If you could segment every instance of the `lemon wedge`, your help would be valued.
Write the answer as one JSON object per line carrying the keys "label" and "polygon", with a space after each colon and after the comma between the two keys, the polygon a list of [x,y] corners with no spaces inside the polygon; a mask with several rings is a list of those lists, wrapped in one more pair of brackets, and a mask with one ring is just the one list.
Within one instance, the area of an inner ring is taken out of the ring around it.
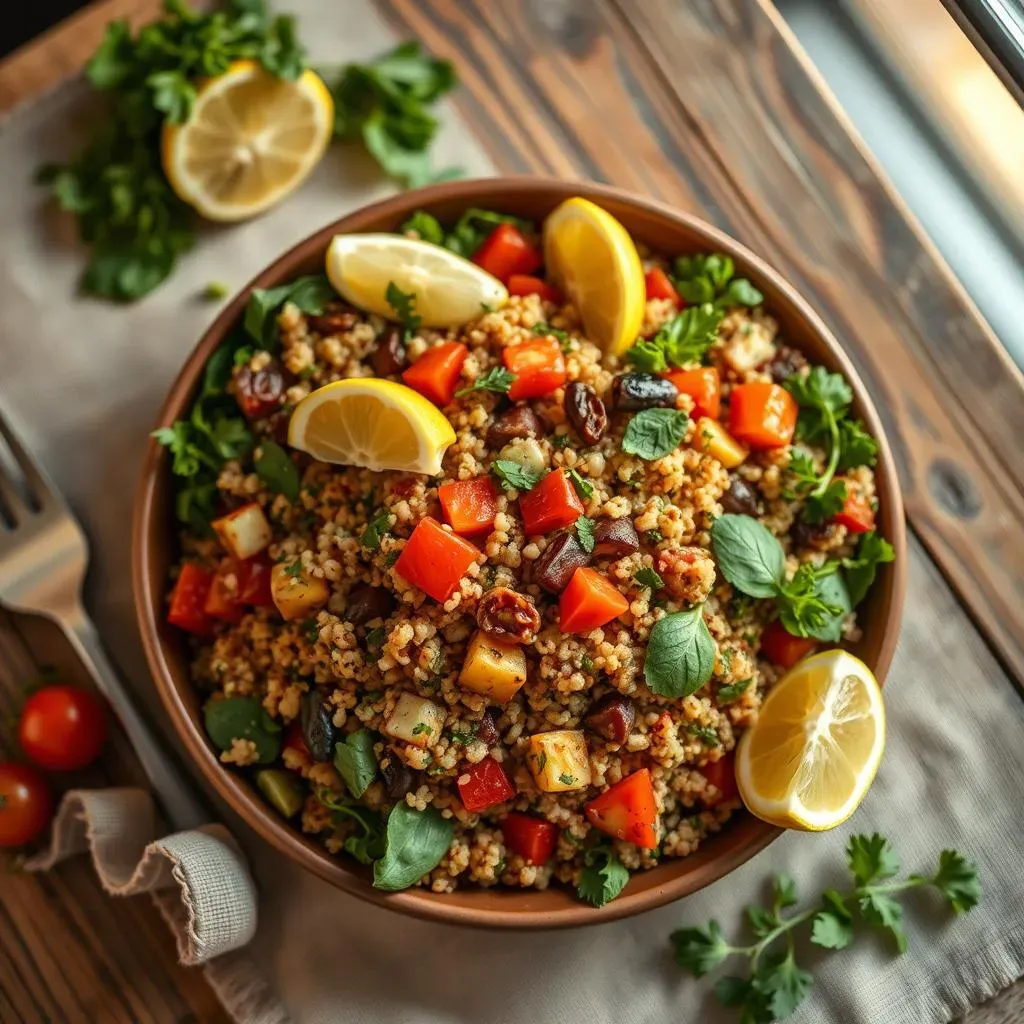
{"label": "lemon wedge", "polygon": [[312,392],[297,405],[291,416],[288,439],[290,446],[306,452],[322,462],[363,467],[375,471],[391,470],[435,475],[440,473],[443,454],[457,437],[447,418],[429,400],[405,385],[383,379],[355,378],[330,383]]}
{"label": "lemon wedge", "polygon": [[753,814],[778,826],[809,831],[830,830],[845,821],[862,801],[874,778],[882,756],[885,737],[885,714],[881,690],[869,668],[857,658],[842,650],[831,650],[809,657],[790,670],[771,689],[754,724],[741,738],[736,757],[736,777],[743,801]]}
{"label": "lemon wedge", "polygon": [[306,178],[323,154],[333,134],[334,111],[332,97],[321,78],[309,69],[295,81],[282,80],[263,69],[255,60],[234,61],[224,73],[203,83],[187,123],[165,125],[162,137],[162,162],[165,173],[176,194],[210,220],[228,222],[244,219],[266,210],[296,188]]}
{"label": "lemon wedge", "polygon": [[394,319],[396,311],[387,298],[388,286],[393,283],[402,293],[414,295],[413,312],[424,326],[452,327],[461,325],[480,315],[484,309],[497,309],[508,301],[508,292],[500,281],[469,261],[439,246],[393,234],[351,234],[334,236],[326,255],[326,275],[339,294],[355,306]]}
{"label": "lemon wedge", "polygon": [[544,253],[546,267],[555,282],[571,300],[581,315],[587,336],[609,354],[620,355],[636,341],[643,322],[646,298],[643,268],[636,248],[626,229],[610,214],[589,200],[575,197],[560,204],[548,217],[544,226]]}

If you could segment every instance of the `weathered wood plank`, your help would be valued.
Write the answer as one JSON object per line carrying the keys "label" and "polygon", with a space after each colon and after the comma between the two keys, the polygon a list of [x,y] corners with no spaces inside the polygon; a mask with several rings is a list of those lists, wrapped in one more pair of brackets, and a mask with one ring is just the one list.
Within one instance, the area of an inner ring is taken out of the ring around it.
{"label": "weathered wood plank", "polygon": [[[183,1024],[197,1020],[217,1024],[229,1019],[200,972],[178,966],[174,940],[155,907],[145,896],[114,900],[103,892],[87,857],[69,860],[47,875],[32,875],[4,869],[17,862],[9,856],[0,867],[0,1020],[5,1022],[88,1024],[101,1021],[117,1024]],[[13,730],[25,686],[38,676],[40,664],[54,665],[63,680],[85,684],[84,673],[53,626],[38,619],[14,619],[0,611],[0,750],[14,752]],[[98,765],[71,777],[49,776],[55,786],[127,784],[143,781],[126,738],[116,729]]]}
{"label": "weathered wood plank", "polygon": [[862,147],[770,5],[738,0],[708,0],[680,5],[669,0],[562,0],[494,6],[480,0],[379,0],[379,7],[398,29],[458,62],[464,85],[458,103],[501,170],[590,177],[624,186],[702,214],[764,255],[803,291],[849,349],[880,407],[897,457],[911,523],[1017,680],[1024,681],[1024,547],[1024,452],[1015,439],[1024,435],[1024,380]]}

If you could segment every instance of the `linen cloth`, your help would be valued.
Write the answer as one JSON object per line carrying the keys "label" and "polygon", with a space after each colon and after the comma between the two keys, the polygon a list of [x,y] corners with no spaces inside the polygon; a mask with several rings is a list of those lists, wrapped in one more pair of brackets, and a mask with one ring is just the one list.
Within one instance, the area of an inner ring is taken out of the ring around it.
{"label": "linen cloth", "polygon": [[[773,870],[789,870],[808,901],[826,886],[846,883],[842,851],[850,833],[878,830],[893,838],[909,870],[929,870],[943,847],[953,846],[979,862],[986,894],[980,908],[955,921],[926,893],[908,899],[909,954],[895,959],[883,938],[868,937],[840,954],[809,950],[802,959],[815,973],[814,993],[793,1019],[816,1024],[930,1024],[951,1019],[1024,974],[1024,818],[1018,810],[1024,783],[1022,703],[931,563],[914,545],[905,627],[886,691],[889,719],[888,753],[870,796],[848,825],[819,837],[791,833],[723,881],[677,904],[622,922],[567,932],[527,934],[488,933],[405,919],[341,893],[282,859],[221,806],[222,819],[246,853],[260,893],[258,930],[246,951],[297,1023],[532,1024],[553,1020],[636,1024],[735,1020],[714,1002],[709,981],[694,981],[672,966],[667,937],[672,928],[717,918],[731,936],[746,904],[760,897]],[[136,636],[127,523],[146,436],[171,380],[216,309],[198,298],[206,282],[217,279],[238,288],[276,255],[321,225],[393,189],[357,151],[333,148],[304,189],[266,216],[233,228],[208,228],[171,282],[138,304],[122,308],[74,297],[81,260],[65,221],[54,215],[30,181],[36,165],[66,154],[90,109],[80,85],[68,85],[9,119],[0,134],[0,159],[6,187],[0,194],[0,318],[0,404],[75,507],[94,543],[94,564],[87,597],[104,636],[143,700],[164,723]],[[396,41],[362,0],[290,0],[316,60],[366,59]],[[438,168],[458,163],[470,174],[490,174],[491,163],[450,111],[436,154]],[[239,1020],[268,1019],[242,996],[230,1005]]]}

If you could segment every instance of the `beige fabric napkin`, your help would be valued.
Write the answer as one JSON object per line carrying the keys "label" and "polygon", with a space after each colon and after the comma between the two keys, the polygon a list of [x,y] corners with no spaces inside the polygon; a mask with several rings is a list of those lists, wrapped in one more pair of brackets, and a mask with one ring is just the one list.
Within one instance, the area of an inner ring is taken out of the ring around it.
{"label": "beige fabric napkin", "polygon": [[[539,1021],[714,1022],[735,1019],[714,1005],[708,983],[686,979],[669,962],[667,935],[675,926],[717,918],[730,933],[739,924],[742,907],[759,896],[772,870],[786,869],[796,877],[806,899],[842,880],[842,849],[851,832],[879,830],[893,838],[910,870],[929,869],[943,846],[954,846],[981,863],[986,895],[981,907],[955,923],[923,894],[909,905],[910,953],[894,960],[884,943],[869,939],[840,954],[808,954],[817,976],[813,995],[796,1019],[809,1023],[922,1024],[949,1020],[1024,972],[1024,821],[1018,809],[1024,782],[1022,704],[933,567],[915,546],[906,623],[887,692],[890,734],[887,758],[866,804],[844,828],[822,836],[787,835],[728,879],[678,904],[628,921],[572,932],[525,934],[484,933],[405,919],[348,897],[284,860],[221,807],[223,819],[246,853],[261,896],[256,937],[246,950],[297,1022],[534,1023]],[[305,188],[272,213],[243,226],[207,230],[172,282],[136,306],[121,309],[73,297],[80,258],[30,182],[34,165],[62,154],[85,111],[81,89],[72,84],[21,113],[4,125],[0,147],[6,187],[0,194],[0,317],[0,401],[83,518],[97,552],[88,595],[104,636],[159,720],[163,722],[135,633],[126,525],[147,430],[174,375],[215,309],[195,298],[210,279],[240,286],[273,257],[320,225],[389,191],[367,160],[333,149]],[[291,0],[316,59],[340,62],[378,52],[394,41],[363,0]],[[490,173],[490,163],[454,116],[438,146],[437,165],[461,164],[471,173]],[[239,1020],[253,1020],[252,1008],[232,1003]]]}

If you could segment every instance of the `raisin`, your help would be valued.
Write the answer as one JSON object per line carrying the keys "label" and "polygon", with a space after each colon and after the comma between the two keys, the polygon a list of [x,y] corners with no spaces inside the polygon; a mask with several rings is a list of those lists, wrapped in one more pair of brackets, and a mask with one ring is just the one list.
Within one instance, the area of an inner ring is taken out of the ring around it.
{"label": "raisin", "polygon": [[594,702],[584,719],[585,725],[598,735],[615,744],[622,745],[628,737],[636,717],[636,706],[630,698],[618,693],[611,693]]}
{"label": "raisin", "polygon": [[806,363],[805,356],[793,349],[784,346],[779,348],[775,355],[769,362],[765,368],[774,383],[781,384],[798,373]]}
{"label": "raisin", "polygon": [[322,314],[309,316],[307,322],[311,329],[322,335],[331,335],[345,332],[352,329],[360,321],[360,314],[354,307],[339,301],[330,303]]}
{"label": "raisin", "polygon": [[385,619],[393,611],[394,603],[390,593],[384,587],[375,587],[363,584],[356,587],[349,593],[344,613],[345,619],[357,627],[363,626],[368,622],[378,618]]}
{"label": "raisin", "polygon": [[500,714],[499,710],[493,707],[487,707],[484,712],[479,722],[477,732],[477,738],[489,747],[493,746],[499,742],[500,736],[497,721]]}
{"label": "raisin", "polygon": [[391,325],[378,336],[372,356],[372,363],[375,374],[379,377],[395,376],[401,372],[407,364],[407,355],[404,343],[403,334],[399,327]]}
{"label": "raisin", "polygon": [[757,517],[759,511],[757,496],[752,486],[741,477],[735,474],[730,474],[730,486],[722,495],[720,500],[724,510],[728,513]]}
{"label": "raisin", "polygon": [[568,584],[577,569],[586,566],[589,562],[589,557],[573,534],[565,532],[555,536],[539,558],[532,565],[532,581],[552,594],[560,594]]}
{"label": "raisin", "polygon": [[389,751],[379,765],[384,784],[385,790],[388,797],[395,800],[403,798],[412,788],[414,778],[412,769],[393,752]]}
{"label": "raisin", "polygon": [[565,388],[563,404],[565,413],[571,425],[586,445],[594,445],[601,439],[608,427],[608,415],[604,403],[592,388],[582,382],[574,381]]}
{"label": "raisin", "polygon": [[601,519],[596,522],[594,529],[594,544],[593,555],[600,557],[622,558],[639,550],[640,544],[636,530],[631,520],[627,518]]}
{"label": "raisin", "polygon": [[234,379],[234,386],[236,398],[245,417],[250,420],[256,420],[269,416],[280,408],[285,399],[286,384],[281,366],[276,360],[271,360],[267,365],[256,371],[252,370],[247,363],[236,371]]}
{"label": "raisin", "polygon": [[540,614],[528,598],[506,587],[493,587],[482,596],[477,611],[477,624],[482,631],[495,639],[530,645],[535,639],[541,623]]}
{"label": "raisin", "polygon": [[529,405],[517,405],[500,414],[489,428],[486,437],[486,443],[490,449],[499,449],[515,439],[535,439],[540,437],[544,431],[544,425],[537,413]]}

